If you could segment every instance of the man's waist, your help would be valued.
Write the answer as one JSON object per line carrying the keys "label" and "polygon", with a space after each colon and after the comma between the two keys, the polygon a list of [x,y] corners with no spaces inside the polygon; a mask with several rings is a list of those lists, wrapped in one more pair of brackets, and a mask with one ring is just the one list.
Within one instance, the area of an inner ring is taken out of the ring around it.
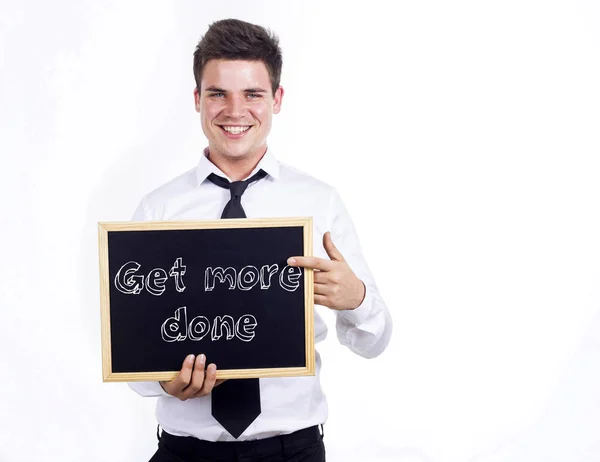
{"label": "man's waist", "polygon": [[222,454],[227,451],[234,453],[239,452],[250,452],[258,448],[262,451],[279,451],[282,447],[296,445],[308,445],[316,443],[322,439],[323,433],[321,425],[316,425],[293,432],[264,438],[237,441],[208,441],[189,436],[177,436],[163,430],[159,441],[168,448],[175,449],[180,453],[195,454],[203,454],[207,455],[214,454]]}

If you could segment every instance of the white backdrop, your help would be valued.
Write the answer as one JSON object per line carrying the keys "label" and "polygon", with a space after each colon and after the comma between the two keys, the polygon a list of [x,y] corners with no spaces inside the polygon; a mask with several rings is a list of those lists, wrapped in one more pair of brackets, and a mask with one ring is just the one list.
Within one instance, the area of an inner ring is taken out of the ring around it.
{"label": "white backdrop", "polygon": [[322,379],[331,406],[325,441],[330,461],[475,462],[600,461],[600,34],[600,5],[593,0],[420,1],[416,2],[140,1],[6,0],[0,1],[0,252],[0,462],[146,461],[155,449],[154,400],[139,397],[123,384],[102,384],[96,222],[129,219],[142,195],[196,164],[205,142],[193,104],[192,52],[211,21],[233,16],[272,28],[281,38],[284,57],[282,113],[276,117],[270,143],[279,158],[338,187],[353,217],[367,258],[396,324],[390,348],[378,359],[364,361],[339,345],[332,334],[319,348],[325,362]]}

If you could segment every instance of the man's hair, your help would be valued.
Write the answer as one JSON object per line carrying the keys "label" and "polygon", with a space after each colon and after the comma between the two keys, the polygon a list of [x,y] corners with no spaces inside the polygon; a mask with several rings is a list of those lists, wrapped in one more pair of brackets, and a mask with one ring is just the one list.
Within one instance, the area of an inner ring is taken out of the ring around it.
{"label": "man's hair", "polygon": [[199,42],[194,53],[193,68],[197,88],[200,92],[203,69],[207,62],[214,59],[260,61],[265,64],[270,78],[273,95],[279,86],[282,67],[282,55],[277,35],[263,27],[235,19],[225,19],[214,22],[210,25],[208,30]]}

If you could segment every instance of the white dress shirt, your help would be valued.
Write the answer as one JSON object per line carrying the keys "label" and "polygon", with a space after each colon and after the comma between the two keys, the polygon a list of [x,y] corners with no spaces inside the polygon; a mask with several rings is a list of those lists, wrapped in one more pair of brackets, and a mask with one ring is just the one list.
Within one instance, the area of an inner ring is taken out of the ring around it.
{"label": "white dress shirt", "polygon": [[[339,341],[355,353],[368,358],[376,356],[385,349],[391,336],[392,322],[387,308],[379,293],[372,275],[363,257],[357,235],[346,209],[334,188],[306,174],[280,162],[268,150],[249,177],[262,168],[268,176],[249,185],[242,197],[242,205],[248,218],[313,217],[313,241],[314,256],[329,259],[322,243],[325,232],[330,231],[332,240],[354,272],[366,285],[366,293],[362,304],[354,310],[336,311],[336,330]],[[325,423],[327,416],[327,403],[320,385],[319,374],[322,362],[316,351],[316,375],[307,377],[260,378],[260,387],[262,412],[237,441],[264,438],[293,432],[311,426]],[[197,167],[188,171],[148,194],[142,199],[133,217],[134,221],[198,220],[219,219],[226,204],[230,199],[230,191],[214,184],[206,179],[211,172],[230,179],[207,158],[206,150]],[[156,415],[159,425],[169,433],[181,436],[191,436],[210,441],[236,441],[211,415],[211,395],[184,401],[166,394],[158,382],[130,382],[129,386],[141,396],[158,397]],[[315,343],[325,340],[328,327],[315,309],[314,323]]]}

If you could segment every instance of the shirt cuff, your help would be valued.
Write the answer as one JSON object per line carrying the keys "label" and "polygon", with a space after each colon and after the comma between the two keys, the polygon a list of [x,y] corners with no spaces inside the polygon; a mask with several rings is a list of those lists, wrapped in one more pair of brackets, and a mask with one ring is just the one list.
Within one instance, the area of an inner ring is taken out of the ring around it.
{"label": "shirt cuff", "polygon": [[129,387],[135,391],[142,396],[149,397],[170,396],[163,388],[158,381],[151,382],[128,382]]}
{"label": "shirt cuff", "polygon": [[371,312],[373,303],[371,294],[368,288],[365,283],[365,296],[361,304],[357,308],[348,310],[339,310],[338,315],[342,317],[346,321],[354,325],[357,325],[365,321]]}

